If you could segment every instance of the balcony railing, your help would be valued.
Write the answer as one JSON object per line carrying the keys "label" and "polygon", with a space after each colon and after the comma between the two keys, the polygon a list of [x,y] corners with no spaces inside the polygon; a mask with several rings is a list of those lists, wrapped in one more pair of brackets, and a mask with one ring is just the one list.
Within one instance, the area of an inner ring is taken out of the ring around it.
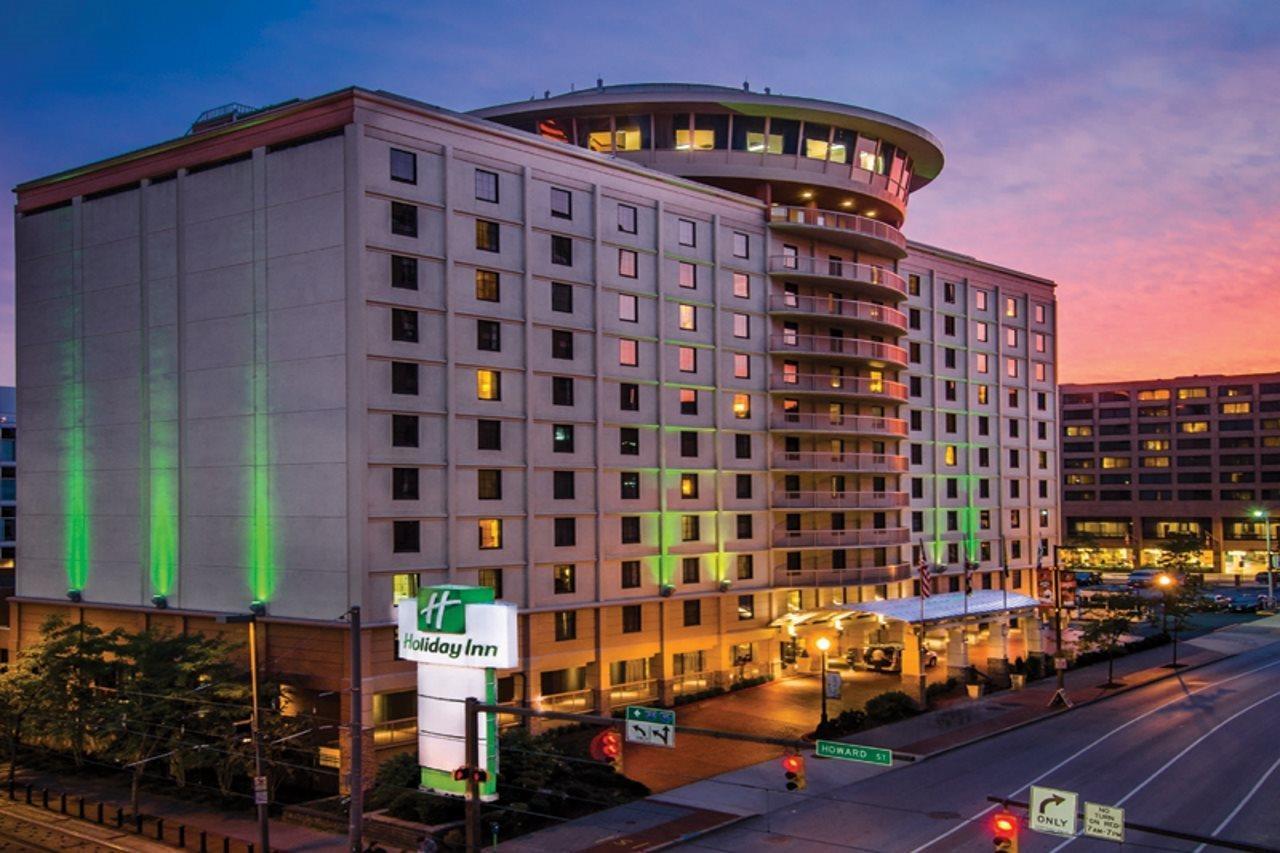
{"label": "balcony railing", "polygon": [[908,325],[907,315],[896,309],[874,303],[828,296],[812,296],[782,293],[776,293],[769,296],[769,309],[776,313],[790,313],[817,316],[825,319],[838,318],[871,322],[883,324],[905,332]]}
{"label": "balcony railing", "polygon": [[872,528],[829,530],[792,530],[782,526],[776,526],[773,533],[773,545],[777,548],[800,547],[884,547],[909,544],[910,532],[905,528]]}
{"label": "balcony railing", "polygon": [[902,419],[863,415],[832,415],[824,413],[796,413],[774,412],[770,418],[770,427],[779,431],[796,430],[806,430],[844,432],[874,435],[883,435],[904,437],[909,434],[908,422]]}
{"label": "balcony railing", "polygon": [[655,699],[659,696],[659,682],[655,678],[618,684],[608,687],[609,708],[613,708]]}
{"label": "balcony railing", "polygon": [[909,496],[903,492],[855,491],[833,492],[829,490],[811,490],[811,491],[776,489],[772,492],[771,505],[775,508],[815,508],[882,509],[903,508],[909,505]]}
{"label": "balcony railing", "polygon": [[828,470],[858,472],[875,472],[898,473],[907,471],[909,464],[907,456],[872,453],[816,451],[790,451],[778,450],[773,453],[770,466],[776,469],[818,470]]}
{"label": "balcony railing", "polygon": [[677,696],[692,693],[697,693],[717,686],[717,677],[715,672],[705,671],[706,672],[688,673],[674,677],[671,684],[673,694]]}
{"label": "balcony railing", "polygon": [[897,273],[879,266],[830,259],[784,255],[769,256],[769,273],[781,276],[791,275],[813,277],[879,286],[904,297],[908,294],[905,279]]}
{"label": "balcony railing", "polygon": [[413,717],[377,723],[373,725],[373,739],[375,747],[383,747],[416,741],[418,729],[418,717]]}
{"label": "balcony railing", "polygon": [[792,225],[828,229],[837,232],[843,232],[853,236],[865,237],[891,244],[904,257],[906,253],[906,238],[898,229],[880,220],[854,214],[808,208],[778,205],[770,208],[770,223],[777,225]]}
{"label": "balcony railing", "polygon": [[782,333],[769,336],[770,351],[777,353],[789,353],[856,358],[889,362],[903,366],[907,365],[907,353],[905,349],[896,345],[862,339],[823,335]]}
{"label": "balcony railing", "polygon": [[904,383],[868,377],[837,375],[826,373],[775,373],[770,376],[770,390],[781,392],[819,392],[824,394],[882,397],[904,402],[909,398],[908,388]]}
{"label": "balcony railing", "polygon": [[573,713],[588,712],[595,708],[594,690],[589,689],[555,694],[545,694],[537,698],[536,707],[542,710]]}
{"label": "balcony railing", "polygon": [[799,570],[789,570],[785,561],[774,564],[774,585],[792,587],[811,587],[882,584],[912,579],[913,567],[905,563],[877,566],[833,568],[829,561],[801,561]]}

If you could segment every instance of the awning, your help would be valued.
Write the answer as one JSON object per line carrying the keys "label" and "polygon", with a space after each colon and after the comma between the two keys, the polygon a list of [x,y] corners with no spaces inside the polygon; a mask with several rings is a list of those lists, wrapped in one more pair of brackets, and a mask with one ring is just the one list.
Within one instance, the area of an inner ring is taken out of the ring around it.
{"label": "awning", "polygon": [[829,607],[877,615],[887,619],[915,624],[957,620],[969,616],[984,616],[1010,612],[1031,610],[1041,605],[1038,599],[1018,593],[1005,593],[999,590],[976,590],[967,597],[961,592],[934,595],[924,599],[923,609],[920,597],[913,597],[855,603],[833,604]]}

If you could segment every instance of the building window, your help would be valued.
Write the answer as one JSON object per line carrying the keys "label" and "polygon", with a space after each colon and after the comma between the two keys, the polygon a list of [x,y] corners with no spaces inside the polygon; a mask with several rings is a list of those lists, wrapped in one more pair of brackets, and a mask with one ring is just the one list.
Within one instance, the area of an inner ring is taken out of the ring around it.
{"label": "building window", "polygon": [[571,500],[575,498],[575,476],[573,471],[567,471],[559,470],[553,472],[553,499],[558,500]]}
{"label": "building window", "polygon": [[749,236],[741,232],[733,232],[732,243],[732,253],[735,258],[749,258]]}
{"label": "building window", "polygon": [[503,573],[502,569],[494,568],[488,568],[477,570],[477,585],[490,588],[494,591],[495,598],[499,599],[503,598]]}
{"label": "building window", "polygon": [[420,522],[416,520],[399,520],[393,522],[393,553],[416,553],[420,551]]}
{"label": "building window", "polygon": [[626,589],[641,587],[641,572],[639,560],[623,560],[620,566],[620,587]]}
{"label": "building window", "polygon": [[572,255],[572,241],[570,237],[559,235],[551,235],[551,263],[555,265],[572,266],[573,262]]}
{"label": "building window", "polygon": [[749,355],[738,353],[733,355],[733,362],[734,366],[733,371],[734,378],[745,379],[750,378],[750,360]]}
{"label": "building window", "polygon": [[1016,298],[1012,297],[1007,297],[1006,300],[1005,313],[1006,317],[1013,318],[1018,317],[1018,302]]}
{"label": "building window", "polygon": [[908,295],[913,296],[919,296],[920,294],[921,279],[919,275],[915,274],[908,274]]}
{"label": "building window", "polygon": [[750,294],[750,278],[747,274],[734,272],[733,277],[733,296],[741,298],[749,298]]}
{"label": "building window", "polygon": [[632,205],[618,204],[618,230],[623,233],[628,233],[633,234],[637,233],[637,209]]}
{"label": "building window", "polygon": [[686,262],[678,262],[678,283],[679,287],[687,289],[694,289],[697,285],[697,268],[694,264]]}
{"label": "building window", "polygon": [[392,469],[392,500],[417,500],[419,496],[419,469],[397,467]]}
{"label": "building window", "polygon": [[693,431],[680,431],[680,448],[682,457],[696,457],[699,451],[698,444],[698,433]]}
{"label": "building window", "polygon": [[570,360],[573,358],[573,336],[571,331],[565,330],[552,330],[551,334],[552,338],[551,343],[551,355],[553,359]]}
{"label": "building window", "polygon": [[753,516],[749,514],[738,514],[735,521],[736,525],[736,538],[740,540],[749,540],[753,538]]}
{"label": "building window", "polygon": [[620,521],[620,536],[622,544],[638,544],[641,540],[641,533],[640,518],[637,516],[623,516]]}
{"label": "building window", "polygon": [[416,258],[397,255],[391,255],[391,287],[401,289],[418,290],[418,262]]}
{"label": "building window", "polygon": [[700,517],[696,515],[685,515],[681,517],[681,541],[687,542],[700,540]]}
{"label": "building window", "polygon": [[551,285],[551,307],[552,311],[563,313],[572,313],[573,309],[573,289],[571,285],[554,281]]}
{"label": "building window", "polygon": [[1011,347],[1016,347],[1018,344],[1018,329],[1007,326],[1005,330],[1006,334],[1006,346]]}
{"label": "building window", "polygon": [[570,453],[574,452],[574,427],[570,424],[554,424],[552,428],[553,436],[553,452],[562,453]]}
{"label": "building window", "polygon": [[411,184],[417,184],[416,159],[416,154],[412,152],[390,148],[390,180]]}
{"label": "building window", "polygon": [[701,582],[700,571],[700,559],[697,557],[686,557],[682,559],[682,582],[688,584],[695,584]]}
{"label": "building window", "polygon": [[634,279],[638,277],[637,264],[637,254],[635,251],[626,249],[618,249],[618,273],[621,277]]}
{"label": "building window", "polygon": [[1037,381],[1047,381],[1047,367],[1045,363],[1039,362],[1034,363],[1034,376]]}
{"label": "building window", "polygon": [[943,317],[944,325],[944,335],[953,336],[956,334],[956,317],[948,315]]}
{"label": "building window", "polygon": [[1046,353],[1046,336],[1041,333],[1035,333],[1033,337],[1035,351],[1039,353]]}
{"label": "building window", "polygon": [[735,419],[749,419],[751,414],[750,395],[745,393],[737,393],[733,395],[732,409]]}
{"label": "building window", "polygon": [[988,304],[988,292],[977,288],[974,292],[975,300],[975,309],[983,311],[987,310]]}
{"label": "building window", "polygon": [[977,353],[975,357],[975,366],[976,372],[986,374],[989,370],[989,359],[987,353]]}
{"label": "building window", "polygon": [[618,293],[618,313],[620,321],[631,322],[638,322],[638,298],[634,294]]}
{"label": "building window", "polygon": [[415,415],[392,414],[391,419],[391,443],[393,447],[419,447],[419,418]]}
{"label": "building window", "polygon": [[752,446],[751,435],[744,433],[739,433],[734,435],[735,445],[735,458],[740,459],[750,459],[752,456]]}
{"label": "building window", "polygon": [[502,548],[502,520],[495,518],[483,518],[478,520],[478,547],[482,550],[493,550]]}
{"label": "building window", "polygon": [[733,314],[733,334],[734,338],[747,339],[750,337],[749,325],[749,315],[738,313]]}
{"label": "building window", "polygon": [[502,486],[501,471],[497,469],[477,469],[477,496],[479,500],[500,500],[502,496]]}
{"label": "building window", "polygon": [[1034,319],[1036,323],[1042,323],[1046,322],[1046,306],[1043,304],[1034,304]]}
{"label": "building window", "polygon": [[391,363],[392,373],[392,393],[404,395],[418,395],[418,365],[414,363],[396,361]]}
{"label": "building window", "polygon": [[753,492],[753,477],[749,474],[735,474],[735,493],[737,498],[742,500],[751,499]]}
{"label": "building window", "polygon": [[642,609],[641,605],[624,605],[621,609],[621,629],[622,633],[636,633],[642,631]]}
{"label": "building window", "polygon": [[418,343],[418,313],[412,310],[392,308],[391,313],[391,337],[392,341]]}
{"label": "building window", "polygon": [[476,219],[475,228],[475,245],[477,250],[492,252],[500,252],[499,226],[497,222],[480,219]]}
{"label": "building window", "polygon": [[574,382],[572,377],[555,376],[551,378],[552,386],[552,399],[553,405],[562,406],[570,406],[574,405]]}
{"label": "building window", "polygon": [[692,331],[696,331],[696,306],[685,304],[678,304],[678,325],[681,330]]}
{"label": "building window", "polygon": [[949,282],[944,282],[944,302],[950,304],[956,302],[956,284]]}
{"label": "building window", "polygon": [[639,388],[638,384],[632,383],[621,383],[619,387],[619,409],[625,411],[639,411]]}
{"label": "building window", "polygon": [[681,372],[691,373],[697,371],[697,352],[695,348],[681,345],[678,349],[678,365]]}
{"label": "building window", "polygon": [[556,218],[572,219],[572,193],[568,190],[556,187],[552,187],[550,191],[550,203],[551,215]]}
{"label": "building window", "polygon": [[501,421],[484,419],[476,421],[477,431],[477,450],[501,450]]}
{"label": "building window", "polygon": [[572,517],[562,517],[553,519],[553,530],[554,546],[559,547],[570,547],[576,545],[576,519]]}
{"label": "building window", "polygon": [[497,174],[488,170],[476,169],[474,179],[476,200],[494,203],[499,202],[499,183]]}
{"label": "building window", "polygon": [[478,400],[496,401],[501,399],[501,376],[499,371],[487,369],[476,369],[476,391]]}
{"label": "building window", "polygon": [[678,245],[691,247],[696,245],[696,226],[694,222],[686,219],[678,219]]}
{"label": "building window", "polygon": [[749,554],[739,554],[736,559],[737,579],[742,580],[748,580],[753,578],[754,574],[754,562],[753,555]]}
{"label": "building window", "polygon": [[974,324],[975,332],[975,337],[978,342],[987,342],[989,339],[989,328],[987,323],[983,322],[977,322]]}
{"label": "building window", "polygon": [[682,498],[697,498],[699,491],[699,481],[698,474],[694,473],[682,473],[680,481],[680,493]]}
{"label": "building window", "polygon": [[553,614],[554,636],[556,641],[570,641],[576,639],[576,611],[558,611]]}
{"label": "building window", "polygon": [[1006,373],[1009,378],[1017,378],[1018,374],[1018,361],[1014,358],[1006,358]]}
{"label": "building window", "polygon": [[576,567],[572,564],[556,564],[553,569],[554,589],[554,594],[571,594],[575,592],[576,588]]}
{"label": "building window", "polygon": [[499,273],[491,270],[477,269],[475,273],[475,298],[480,301],[495,302],[500,302],[500,282]]}
{"label": "building window", "polygon": [[390,208],[391,214],[391,232],[396,235],[414,238],[418,237],[417,207],[411,204],[396,202],[391,202]]}
{"label": "building window", "polygon": [[683,602],[683,623],[685,627],[691,627],[701,625],[701,600],[694,599]]}
{"label": "building window", "polygon": [[627,500],[639,499],[640,495],[640,481],[638,472],[625,472],[620,472],[620,498]]}
{"label": "building window", "polygon": [[619,451],[620,455],[639,455],[639,429],[634,427],[622,427],[619,431]]}
{"label": "building window", "polygon": [[698,401],[696,389],[686,388],[679,389],[680,411],[681,415],[696,415],[698,412]]}
{"label": "building window", "polygon": [[638,366],[638,341],[631,339],[623,338],[619,340],[619,364],[622,366],[628,366],[633,367]]}

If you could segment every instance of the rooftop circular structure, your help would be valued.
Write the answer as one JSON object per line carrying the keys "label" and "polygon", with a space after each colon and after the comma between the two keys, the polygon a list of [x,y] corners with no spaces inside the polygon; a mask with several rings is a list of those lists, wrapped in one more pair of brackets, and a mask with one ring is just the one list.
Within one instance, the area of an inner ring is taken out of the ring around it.
{"label": "rooftop circular structure", "polygon": [[[771,204],[832,211],[901,226],[910,193],[934,180],[944,165],[940,142],[924,128],[885,113],[824,100],[702,84],[650,83],[604,86],[475,110],[474,115],[564,142],[760,198]],[[875,230],[864,226],[848,228],[854,241]]]}

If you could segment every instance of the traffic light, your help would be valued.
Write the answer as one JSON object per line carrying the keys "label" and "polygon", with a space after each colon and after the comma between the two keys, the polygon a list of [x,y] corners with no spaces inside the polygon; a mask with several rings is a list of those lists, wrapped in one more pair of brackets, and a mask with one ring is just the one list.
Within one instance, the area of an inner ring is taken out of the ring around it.
{"label": "traffic light", "polygon": [[622,772],[623,746],[622,736],[616,729],[608,728],[598,733],[590,743],[590,754],[595,760],[604,762],[611,765],[620,773]]}
{"label": "traffic light", "polygon": [[798,754],[788,754],[782,758],[782,764],[786,780],[786,787],[788,791],[803,790],[807,785],[805,774],[805,762],[803,757]]}
{"label": "traffic light", "polygon": [[454,770],[452,775],[453,781],[465,782],[474,777],[474,781],[479,784],[487,781],[487,771],[479,768],[475,769],[465,767],[461,767]]}
{"label": "traffic light", "polygon": [[995,814],[992,819],[991,825],[993,833],[993,850],[997,853],[1018,853],[1018,838],[1019,822],[1017,817],[1011,813],[1003,811]]}

